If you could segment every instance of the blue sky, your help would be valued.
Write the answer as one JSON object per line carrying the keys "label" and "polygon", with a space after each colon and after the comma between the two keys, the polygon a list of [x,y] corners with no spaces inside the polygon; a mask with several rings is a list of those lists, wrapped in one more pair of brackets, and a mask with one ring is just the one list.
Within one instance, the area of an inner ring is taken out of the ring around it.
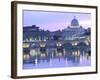
{"label": "blue sky", "polygon": [[27,26],[36,25],[42,29],[46,30],[55,31],[60,29],[61,30],[68,27],[69,25],[70,27],[71,21],[75,16],[76,18],[79,22],[79,24],[85,28],[90,27],[91,27],[91,14],[87,13],[81,13],[69,12],[71,13],[65,12],[52,12],[48,11],[50,12],[44,11],[34,11],[24,10],[23,13],[23,26]]}

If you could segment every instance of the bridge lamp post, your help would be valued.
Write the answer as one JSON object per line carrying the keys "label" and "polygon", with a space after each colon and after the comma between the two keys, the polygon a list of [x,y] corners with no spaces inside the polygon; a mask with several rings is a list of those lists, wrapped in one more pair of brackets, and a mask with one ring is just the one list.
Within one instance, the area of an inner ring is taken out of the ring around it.
{"label": "bridge lamp post", "polygon": [[24,60],[29,60],[30,56],[29,54],[24,54],[23,57]]}
{"label": "bridge lamp post", "polygon": [[[46,43],[45,42],[41,42],[40,45],[40,50],[42,50],[46,49]],[[41,54],[40,53],[41,57],[45,57],[47,55],[45,54]],[[43,52],[44,52],[44,51],[43,50]]]}
{"label": "bridge lamp post", "polygon": [[26,48],[24,52],[23,50],[23,60],[28,61],[30,58],[30,54],[28,48]]}
{"label": "bridge lamp post", "polygon": [[62,56],[62,53],[61,52],[57,54],[58,51],[57,50],[59,48],[63,47],[62,46],[62,43],[60,42],[56,42],[57,49],[56,49],[56,55],[58,56]]}
{"label": "bridge lamp post", "polygon": [[72,42],[72,45],[75,46],[76,46],[78,42],[74,41],[76,42]]}
{"label": "bridge lamp post", "polygon": [[61,47],[62,45],[62,43],[61,42],[57,42],[56,45],[57,47]]}
{"label": "bridge lamp post", "polygon": [[[30,54],[29,53],[25,51],[24,53],[23,51],[23,58],[24,60],[28,60],[30,58]],[[25,43],[23,43],[23,49],[28,49],[30,45],[31,44]]]}

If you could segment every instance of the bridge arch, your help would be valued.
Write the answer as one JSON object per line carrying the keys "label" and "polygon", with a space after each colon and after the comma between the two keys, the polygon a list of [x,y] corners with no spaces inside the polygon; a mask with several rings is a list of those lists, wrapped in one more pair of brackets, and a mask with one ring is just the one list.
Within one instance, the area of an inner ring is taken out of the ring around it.
{"label": "bridge arch", "polygon": [[68,43],[65,43],[62,45],[64,49],[69,50],[71,50],[73,46],[71,45],[73,44],[66,42]]}
{"label": "bridge arch", "polygon": [[77,44],[77,47],[79,51],[80,51],[82,55],[89,49],[88,45],[84,42],[81,42]]}
{"label": "bridge arch", "polygon": [[78,45],[76,46],[85,47],[88,45],[84,42],[80,42],[76,44]]}

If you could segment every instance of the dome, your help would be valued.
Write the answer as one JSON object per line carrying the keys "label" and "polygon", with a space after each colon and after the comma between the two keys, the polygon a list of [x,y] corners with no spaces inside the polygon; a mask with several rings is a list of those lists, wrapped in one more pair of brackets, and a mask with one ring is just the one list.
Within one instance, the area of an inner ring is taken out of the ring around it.
{"label": "dome", "polygon": [[79,26],[79,24],[78,20],[74,17],[74,18],[71,22],[71,26]]}

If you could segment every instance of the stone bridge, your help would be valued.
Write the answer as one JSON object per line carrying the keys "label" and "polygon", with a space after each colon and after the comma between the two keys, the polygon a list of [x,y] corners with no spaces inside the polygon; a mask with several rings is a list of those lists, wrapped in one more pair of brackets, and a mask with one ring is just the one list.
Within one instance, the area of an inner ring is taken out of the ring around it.
{"label": "stone bridge", "polygon": [[47,47],[60,46],[66,45],[67,46],[90,46],[90,40],[86,39],[88,38],[83,38],[83,39],[69,40],[60,40],[58,41],[54,40],[40,41],[31,41],[23,42],[23,49],[25,47],[29,48],[42,47],[46,47],[47,45]]}

